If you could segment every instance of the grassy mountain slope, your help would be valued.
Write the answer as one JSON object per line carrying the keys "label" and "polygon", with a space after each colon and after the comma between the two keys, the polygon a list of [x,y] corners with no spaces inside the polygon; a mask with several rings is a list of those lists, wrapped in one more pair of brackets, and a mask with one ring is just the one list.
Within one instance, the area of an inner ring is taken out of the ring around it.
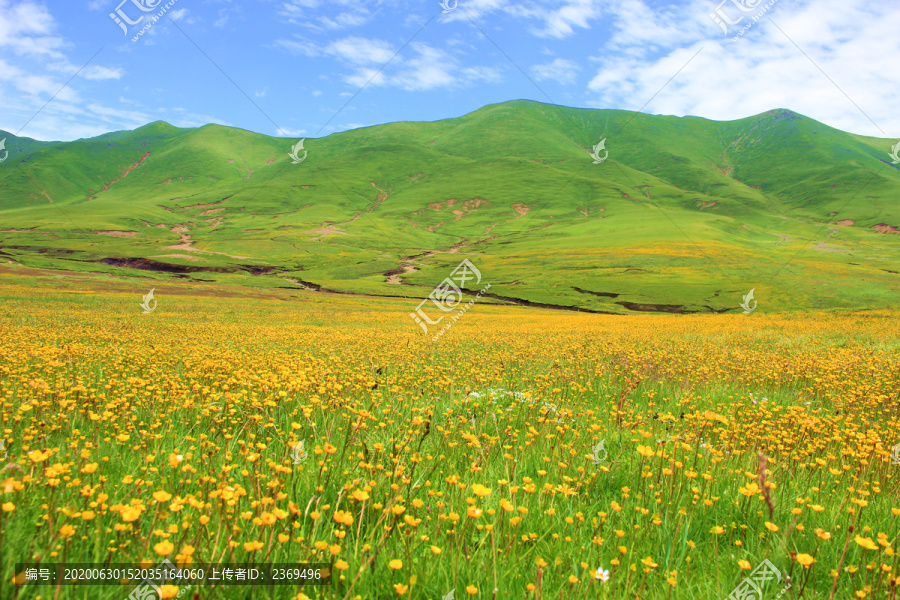
{"label": "grassy mountain slope", "polygon": [[[848,134],[784,109],[730,122],[560,107],[521,100],[489,106],[459,118],[427,123],[393,123],[305,140],[306,160],[292,165],[288,153],[295,142],[216,125],[182,130],[158,121],[138,129],[67,143],[36,141],[25,155],[0,165],[0,249],[10,261],[27,266],[94,271],[152,278],[177,277],[265,286],[302,286],[366,294],[423,297],[464,257],[472,259],[492,286],[493,301],[519,301],[603,311],[738,312],[741,296],[754,287],[761,306],[772,309],[892,306],[900,264],[895,226],[900,226],[900,206],[896,201],[900,173],[887,154],[892,141]],[[588,153],[604,137],[608,160],[595,165]]]}

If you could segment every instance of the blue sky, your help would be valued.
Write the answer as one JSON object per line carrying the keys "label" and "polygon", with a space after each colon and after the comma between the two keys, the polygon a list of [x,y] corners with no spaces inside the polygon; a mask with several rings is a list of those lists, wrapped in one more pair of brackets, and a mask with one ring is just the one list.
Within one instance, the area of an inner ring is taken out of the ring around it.
{"label": "blue sky", "polygon": [[[111,0],[0,0],[0,129],[43,140],[73,140],[163,120],[183,128],[218,123],[271,135],[317,137],[356,127],[403,120],[434,120],[460,116],[487,104],[522,98],[579,107],[639,110],[654,114],[695,115],[719,120],[739,118],[786,107],[847,131],[882,137],[900,137],[900,80],[895,66],[900,56],[900,3],[890,0],[685,0],[678,2],[646,0],[461,0],[445,14],[439,1],[215,0]],[[132,42],[150,16],[123,31],[109,15],[117,9],[131,21],[158,13],[171,3],[163,17]],[[718,9],[719,16],[737,23],[724,32],[709,15]]]}

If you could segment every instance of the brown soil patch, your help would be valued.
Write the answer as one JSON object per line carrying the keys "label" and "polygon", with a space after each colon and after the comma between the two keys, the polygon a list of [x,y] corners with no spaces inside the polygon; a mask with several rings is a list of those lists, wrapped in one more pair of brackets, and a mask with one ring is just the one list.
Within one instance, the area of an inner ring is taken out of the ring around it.
{"label": "brown soil patch", "polygon": [[187,209],[204,208],[217,205],[229,199],[229,197],[218,201],[210,203],[183,206],[178,208]]}
{"label": "brown soil patch", "polygon": [[96,231],[95,234],[100,235],[119,238],[132,238],[139,233],[136,231],[125,231],[105,230],[100,231]]}
{"label": "brown soil patch", "polygon": [[530,210],[529,206],[523,203],[518,203],[510,205],[518,214],[518,219],[528,214]]}
{"label": "brown soil patch", "polygon": [[387,199],[392,191],[393,190],[385,190],[379,187],[374,181],[370,181],[370,184],[379,192],[376,198],[375,204],[368,209],[367,212],[371,213]]}
{"label": "brown soil patch", "polygon": [[889,234],[900,233],[900,228],[882,223],[877,224],[871,227],[878,232],[884,234]]}
{"label": "brown soil patch", "polygon": [[287,277],[283,277],[283,279],[295,285],[300,287],[305,290],[318,291],[314,288],[308,286],[299,280]]}
{"label": "brown soil patch", "polygon": [[[251,257],[245,256],[231,255],[222,252],[208,251],[192,247],[193,242],[191,238],[188,234],[181,232],[180,235],[180,243],[178,244],[164,247],[166,249],[209,254],[217,254],[240,260],[247,259],[251,259]],[[173,231],[178,228],[177,226]]]}
{"label": "brown soil patch", "polygon": [[216,208],[214,209],[209,209],[204,211],[200,213],[202,215],[200,216],[211,214],[215,214],[224,210],[226,209],[224,208]]}
{"label": "brown soil patch", "polygon": [[318,236],[310,241],[319,241],[327,235],[338,234],[346,235],[346,232],[340,230],[337,226],[333,225],[327,225],[321,228],[308,231]]}
{"label": "brown soil patch", "polygon": [[835,224],[841,226],[845,226],[854,225],[854,220],[850,219],[843,219],[845,220],[840,220],[835,222]]}
{"label": "brown soil patch", "polygon": [[419,271],[419,269],[407,263],[402,263],[400,269],[389,271],[385,273],[386,277],[386,282],[392,284],[400,285],[404,282],[400,278],[400,274],[410,274]]}
{"label": "brown soil patch", "polygon": [[818,242],[813,248],[813,249],[821,251],[837,253],[842,254],[848,253],[840,247],[831,245],[824,242]]}
{"label": "brown soil patch", "polygon": [[[408,260],[420,260],[429,258],[438,254],[457,254],[463,248],[480,244],[494,240],[498,236],[492,236],[489,238],[472,243],[469,243],[467,238],[463,238],[463,240],[454,245],[447,250],[431,250],[425,251],[420,254],[413,255],[405,257]],[[397,271],[398,274],[401,271]]]}
{"label": "brown soil patch", "polygon": [[146,227],[154,227],[164,229],[168,229],[168,226],[164,224],[153,224],[148,222],[144,220],[142,220]]}

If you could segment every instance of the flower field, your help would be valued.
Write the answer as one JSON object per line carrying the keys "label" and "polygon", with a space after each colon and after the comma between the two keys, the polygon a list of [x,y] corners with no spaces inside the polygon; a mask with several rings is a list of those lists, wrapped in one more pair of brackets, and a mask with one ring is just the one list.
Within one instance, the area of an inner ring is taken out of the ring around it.
{"label": "flower field", "polygon": [[900,326],[893,312],[774,315],[612,316],[498,307],[479,302],[436,343],[409,318],[414,302],[307,294],[299,299],[158,292],[157,310],[141,315],[140,294],[48,292],[37,298],[27,287],[2,287],[5,310],[0,318],[0,389],[6,458],[0,465],[1,598],[124,600],[138,582],[117,586],[58,586],[28,581],[14,563],[218,563],[327,563],[333,579],[330,587],[162,586],[162,598],[382,599],[499,598],[546,599],[725,599],[767,559],[779,575],[759,584],[763,598],[896,598],[900,575],[896,549],[900,532],[900,466],[890,454],[900,442]]}

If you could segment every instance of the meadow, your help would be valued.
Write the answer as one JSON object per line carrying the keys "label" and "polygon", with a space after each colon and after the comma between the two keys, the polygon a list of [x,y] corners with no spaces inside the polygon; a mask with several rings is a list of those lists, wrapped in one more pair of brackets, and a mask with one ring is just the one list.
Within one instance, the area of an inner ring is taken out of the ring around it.
{"label": "meadow", "polygon": [[761,587],[764,599],[896,598],[900,572],[895,549],[900,531],[900,467],[890,455],[900,440],[900,327],[893,311],[841,311],[738,315],[595,315],[491,305],[484,298],[435,343],[409,319],[416,302],[282,291],[228,293],[195,287],[159,294],[155,311],[141,315],[141,293],[89,287],[55,289],[8,278],[0,289],[0,404],[7,457],[0,465],[0,595],[3,599],[106,600],[125,598],[138,582],[115,587],[53,586],[28,582],[13,568],[16,561],[121,563],[318,562],[330,564],[333,580],[329,588],[162,587],[165,598],[356,599],[522,598],[527,599],[724,599],[765,559],[780,573]]}
{"label": "meadow", "polygon": [[[14,261],[26,267],[158,279],[185,278],[229,285],[311,288],[370,295],[424,297],[467,253],[490,280],[495,298],[526,304],[532,302],[621,314],[640,312],[710,313],[736,310],[741,297],[752,288],[768,310],[894,308],[900,285],[900,209],[894,199],[900,182],[900,170],[887,153],[897,140],[854,135],[788,110],[775,110],[733,121],[653,115],[617,110],[580,109],[523,100],[490,105],[454,119],[374,125],[305,140],[309,157],[294,165],[287,154],[296,141],[213,124],[197,128],[178,128],[162,122],[82,140],[49,143],[8,135],[7,147],[22,149],[0,167],[0,262]],[[609,160],[595,165],[589,151],[608,135]]]}

